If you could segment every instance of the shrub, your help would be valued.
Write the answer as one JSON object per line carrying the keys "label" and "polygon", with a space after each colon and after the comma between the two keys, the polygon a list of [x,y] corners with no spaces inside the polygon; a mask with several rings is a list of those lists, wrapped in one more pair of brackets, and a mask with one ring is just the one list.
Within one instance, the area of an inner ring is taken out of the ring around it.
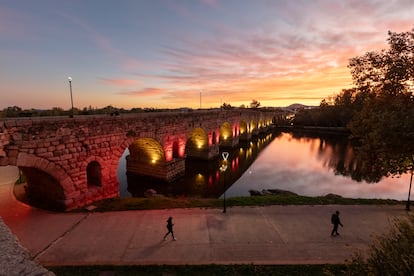
{"label": "shrub", "polygon": [[345,274],[348,275],[414,275],[414,215],[410,215],[396,220],[389,232],[376,238],[375,242],[370,246],[365,258],[363,252],[356,252],[352,258]]}

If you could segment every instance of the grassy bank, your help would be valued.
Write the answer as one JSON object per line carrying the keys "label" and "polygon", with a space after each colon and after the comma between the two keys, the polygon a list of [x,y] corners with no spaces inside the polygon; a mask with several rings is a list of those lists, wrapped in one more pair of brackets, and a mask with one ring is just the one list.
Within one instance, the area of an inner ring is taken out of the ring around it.
{"label": "grassy bank", "polygon": [[150,276],[165,275],[193,275],[202,276],[221,275],[225,276],[230,275],[257,275],[255,276],[265,275],[327,275],[326,271],[334,272],[334,275],[341,275],[341,272],[347,267],[344,265],[255,265],[252,264],[248,265],[173,265],[159,265],[137,266],[88,266],[66,267],[49,267],[48,269],[52,271],[59,276],[63,276],[76,275],[80,276],[85,275],[92,276],[97,275],[146,275]]}
{"label": "grassy bank", "polygon": [[[160,196],[148,198],[114,198],[104,200],[94,203],[95,211],[103,212],[108,211],[140,210],[161,209],[184,208],[223,208],[223,199],[191,198],[172,198]],[[335,195],[331,195],[315,197],[302,196],[298,195],[285,195],[270,195],[258,196],[238,197],[228,198],[226,201],[226,207],[237,206],[257,206],[280,205],[325,205],[329,204],[352,205],[370,204],[381,205],[389,205],[404,204],[404,202],[395,200],[375,199],[357,199],[345,198]]]}

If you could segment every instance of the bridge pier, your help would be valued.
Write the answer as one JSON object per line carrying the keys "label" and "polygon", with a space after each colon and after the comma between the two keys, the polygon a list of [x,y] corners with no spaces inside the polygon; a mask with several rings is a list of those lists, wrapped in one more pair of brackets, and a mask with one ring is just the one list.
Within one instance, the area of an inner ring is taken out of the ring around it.
{"label": "bridge pier", "polygon": [[186,155],[187,157],[196,159],[205,160],[209,160],[213,159],[219,155],[219,145],[217,144],[212,144],[214,145],[210,145],[207,147],[199,149],[197,148],[187,148]]}
{"label": "bridge pier", "polygon": [[261,131],[257,128],[255,128],[256,129],[253,129],[251,134],[253,135],[251,136],[258,136],[260,132]]}
{"label": "bridge pier", "polygon": [[267,133],[269,129],[268,126],[263,126],[258,129],[260,135],[261,132],[261,134],[266,133]]}
{"label": "bridge pier", "polygon": [[140,160],[134,159],[130,154],[126,158],[127,168],[127,172],[132,173],[138,175],[148,176],[164,180],[168,182],[175,180],[179,177],[184,175],[185,171],[185,158],[175,158],[170,161],[166,162],[144,162]]}
{"label": "bridge pier", "polygon": [[246,133],[248,132],[241,134],[239,137],[239,141],[242,142],[247,142],[251,140],[252,138],[252,133]]}
{"label": "bridge pier", "polygon": [[231,138],[228,138],[221,141],[220,142],[220,147],[225,148],[234,148],[238,146],[239,142],[239,137],[235,137]]}

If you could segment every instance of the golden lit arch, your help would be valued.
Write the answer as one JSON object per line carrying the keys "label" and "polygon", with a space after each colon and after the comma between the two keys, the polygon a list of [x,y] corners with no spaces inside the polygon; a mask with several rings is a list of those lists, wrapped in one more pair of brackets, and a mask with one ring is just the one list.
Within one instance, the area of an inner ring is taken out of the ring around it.
{"label": "golden lit arch", "polygon": [[265,126],[265,124],[263,118],[262,117],[259,119],[258,126],[259,129]]}
{"label": "golden lit arch", "polygon": [[220,130],[220,141],[224,141],[232,138],[232,129],[231,125],[227,122],[225,122],[221,125]]}
{"label": "golden lit arch", "polygon": [[245,121],[241,121],[240,124],[240,135],[247,133],[248,133],[248,129],[247,124]]}
{"label": "golden lit arch", "polygon": [[256,124],[255,120],[251,120],[250,125],[250,132],[251,132],[255,129],[257,128],[257,124]]}
{"label": "golden lit arch", "polygon": [[159,142],[152,138],[139,138],[132,143],[129,147],[130,154],[135,160],[143,162],[156,163],[165,163],[165,155],[162,147]]}
{"label": "golden lit arch", "polygon": [[208,146],[208,137],[205,132],[202,128],[196,128],[192,130],[192,131],[189,135],[188,143],[187,147],[191,147],[195,149],[200,149],[207,148]]}

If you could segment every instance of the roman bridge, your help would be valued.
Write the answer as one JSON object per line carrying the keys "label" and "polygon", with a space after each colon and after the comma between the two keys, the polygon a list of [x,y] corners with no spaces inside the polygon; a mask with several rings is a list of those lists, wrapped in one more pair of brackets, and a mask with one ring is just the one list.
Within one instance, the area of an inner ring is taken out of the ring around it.
{"label": "roman bridge", "polygon": [[247,141],[260,132],[265,132],[278,116],[281,116],[280,111],[246,109],[224,110],[217,109],[180,112],[162,112],[131,114],[122,114],[118,116],[81,116],[73,118],[63,117],[17,118],[4,119],[0,121],[0,166],[10,165],[19,167],[27,181],[26,195],[46,203],[57,210],[68,210],[84,206],[101,199],[119,196],[119,185],[117,177],[118,163],[125,150],[130,149],[127,158],[127,171],[170,181],[184,174],[186,158],[209,159],[218,157],[220,147],[235,147],[243,140]]}

